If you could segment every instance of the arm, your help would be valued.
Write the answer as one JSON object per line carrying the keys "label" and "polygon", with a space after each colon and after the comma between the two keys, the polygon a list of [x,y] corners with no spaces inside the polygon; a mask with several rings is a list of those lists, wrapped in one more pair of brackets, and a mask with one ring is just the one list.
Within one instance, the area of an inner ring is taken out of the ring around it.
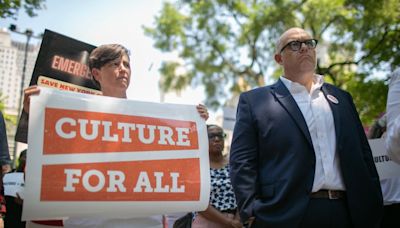
{"label": "arm", "polygon": [[386,145],[386,149],[390,157],[396,162],[400,164],[400,68],[393,73],[389,86],[388,96],[387,103],[387,128]]}
{"label": "arm", "polygon": [[223,224],[228,227],[241,228],[242,226],[239,220],[235,219],[231,219],[225,216],[219,211],[215,208],[213,206],[209,205],[205,211],[199,212],[199,214],[200,214],[209,220],[222,224]]}
{"label": "arm", "polygon": [[4,170],[10,168],[11,169],[10,164],[11,162],[9,152],[7,136],[6,131],[6,127],[4,117],[2,113],[0,111],[0,161],[2,168],[3,169],[4,169],[3,173],[5,173],[10,170]]}
{"label": "arm", "polygon": [[30,101],[30,96],[33,95],[38,95],[40,93],[40,89],[35,85],[33,86],[29,86],[28,88],[24,89],[24,95],[23,106],[23,110],[27,113],[29,113]]}
{"label": "arm", "polygon": [[241,220],[243,222],[247,222],[253,215],[253,205],[257,195],[258,187],[257,183],[258,179],[258,151],[257,130],[253,123],[251,106],[247,100],[246,94],[242,94],[239,99],[239,102],[237,110],[236,121],[232,140],[230,156],[230,175],[232,184],[236,197]]}

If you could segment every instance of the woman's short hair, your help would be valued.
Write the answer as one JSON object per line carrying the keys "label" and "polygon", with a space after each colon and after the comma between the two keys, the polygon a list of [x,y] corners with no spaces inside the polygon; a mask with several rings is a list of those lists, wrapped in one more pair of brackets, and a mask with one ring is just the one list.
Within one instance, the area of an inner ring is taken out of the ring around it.
{"label": "woman's short hair", "polygon": [[[99,69],[108,63],[116,60],[120,58],[124,55],[125,55],[129,58],[130,53],[128,49],[123,46],[119,44],[105,44],[107,45],[102,45],[94,49],[91,53],[89,57],[89,67],[91,71],[94,68]],[[92,79],[95,84],[100,87],[100,85],[98,81],[92,76]]]}

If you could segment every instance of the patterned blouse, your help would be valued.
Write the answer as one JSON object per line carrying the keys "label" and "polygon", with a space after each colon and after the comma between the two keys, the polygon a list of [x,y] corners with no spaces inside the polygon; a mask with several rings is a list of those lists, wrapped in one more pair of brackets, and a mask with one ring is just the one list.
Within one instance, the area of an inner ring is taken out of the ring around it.
{"label": "patterned blouse", "polygon": [[230,169],[228,164],[224,167],[219,169],[210,168],[211,182],[210,204],[214,207],[220,211],[229,210],[233,210],[237,208],[237,206],[234,194],[229,175],[229,171]]}

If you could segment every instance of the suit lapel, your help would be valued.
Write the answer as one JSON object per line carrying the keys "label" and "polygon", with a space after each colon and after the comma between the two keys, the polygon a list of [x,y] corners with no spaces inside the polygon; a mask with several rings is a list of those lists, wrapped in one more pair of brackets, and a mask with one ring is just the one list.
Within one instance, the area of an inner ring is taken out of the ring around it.
{"label": "suit lapel", "polygon": [[334,90],[333,90],[328,86],[324,83],[322,87],[322,90],[326,99],[329,104],[333,115],[334,121],[335,129],[337,144],[339,143],[340,129],[340,120],[339,109],[340,101],[336,98],[338,97]]}
{"label": "suit lapel", "polygon": [[308,142],[313,148],[313,146],[310,134],[305,120],[302,114],[302,113],[294,99],[291,95],[289,91],[280,79],[278,82],[274,84],[271,88],[271,92],[273,95],[293,119],[298,127],[300,128]]}

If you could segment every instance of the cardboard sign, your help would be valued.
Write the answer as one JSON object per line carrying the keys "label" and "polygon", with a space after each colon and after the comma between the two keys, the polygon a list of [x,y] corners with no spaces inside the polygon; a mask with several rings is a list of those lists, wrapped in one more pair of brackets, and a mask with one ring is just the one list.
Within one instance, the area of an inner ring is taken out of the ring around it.
{"label": "cardboard sign", "polygon": [[368,140],[371,148],[373,157],[380,179],[386,179],[394,177],[399,177],[400,175],[400,165],[392,161],[388,154],[387,153],[385,146],[385,140],[384,138],[380,138],[378,139],[372,139]]}
{"label": "cardboard sign", "polygon": [[234,129],[235,124],[236,120],[236,107],[232,107],[227,106],[223,107],[223,129],[231,131],[235,130]]}
{"label": "cardboard sign", "polygon": [[[96,47],[94,46],[66,36],[53,32],[49,30],[45,30],[43,38],[31,79],[30,85],[37,85],[71,91],[93,94],[101,94],[98,87],[91,81],[91,75],[88,64],[89,53]],[[26,143],[27,141],[28,113],[22,111],[20,119],[18,123],[17,131],[15,137],[15,141]]]}
{"label": "cardboard sign", "polygon": [[107,97],[66,92],[42,88],[40,94],[31,98],[31,110],[29,124],[29,142],[23,219],[30,220],[52,219],[63,217],[89,217],[128,218],[187,211],[202,211],[208,206],[210,187],[208,148],[208,141],[205,122],[197,112],[195,106],[150,103]]}
{"label": "cardboard sign", "polygon": [[24,173],[18,172],[11,172],[13,173],[8,173],[4,175],[3,179],[4,195],[6,196],[10,196],[17,197],[17,193],[22,198],[23,198],[24,184]]}

